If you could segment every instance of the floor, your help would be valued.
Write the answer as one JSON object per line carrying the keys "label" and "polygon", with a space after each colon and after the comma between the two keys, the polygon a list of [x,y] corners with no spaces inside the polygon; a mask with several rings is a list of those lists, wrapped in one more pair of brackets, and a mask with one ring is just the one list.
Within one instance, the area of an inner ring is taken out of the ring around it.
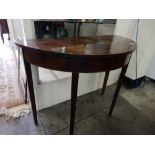
{"label": "floor", "polygon": [[[116,86],[115,85],[107,87],[104,97],[100,95],[100,90],[82,96],[78,98],[77,103],[76,119],[75,128],[75,134],[80,135],[140,135],[150,135],[155,134],[155,83],[150,82],[145,84],[145,86],[141,86],[135,89],[127,89],[124,87],[122,87],[116,106],[113,113],[112,117],[110,119],[107,115],[113,94],[114,90]],[[67,101],[46,109],[42,110],[38,112],[39,126],[34,126],[33,120],[32,113],[26,114],[22,117],[15,120],[13,119],[6,121],[4,117],[0,117],[0,134],[15,134],[19,135],[24,134],[24,135],[31,134],[40,134],[38,135],[44,134],[65,135],[69,133],[69,123],[70,101]]]}

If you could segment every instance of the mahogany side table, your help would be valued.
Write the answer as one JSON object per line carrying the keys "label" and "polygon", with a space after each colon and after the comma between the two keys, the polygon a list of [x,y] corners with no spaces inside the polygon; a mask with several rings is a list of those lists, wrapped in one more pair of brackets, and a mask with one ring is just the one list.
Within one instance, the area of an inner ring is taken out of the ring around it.
{"label": "mahogany side table", "polygon": [[77,94],[79,73],[87,73],[102,72],[106,72],[102,90],[102,94],[104,93],[110,70],[114,70],[120,68],[122,68],[118,82],[110,108],[108,116],[111,116],[121,87],[122,82],[126,72],[132,53],[136,48],[136,43],[129,39],[120,36],[112,35],[105,35],[107,36],[91,37],[70,38],[64,39],[59,39],[37,40],[28,40],[24,42],[16,41],[16,45],[22,48],[23,57],[24,61],[25,69],[27,77],[31,103],[33,113],[34,121],[36,125],[38,124],[35,98],[33,84],[31,68],[31,64],[49,69],[61,71],[72,72],[71,98],[70,126],[70,134],[74,134],[74,127],[76,107]]}

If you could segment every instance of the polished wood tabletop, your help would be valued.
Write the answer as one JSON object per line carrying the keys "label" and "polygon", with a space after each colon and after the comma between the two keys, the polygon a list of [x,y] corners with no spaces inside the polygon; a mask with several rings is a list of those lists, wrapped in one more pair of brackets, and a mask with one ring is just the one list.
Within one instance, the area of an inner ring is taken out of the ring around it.
{"label": "polished wood tabletop", "polygon": [[72,38],[56,39],[35,40],[28,40],[25,42],[17,42],[18,45],[28,48],[39,49],[42,51],[51,52],[61,54],[70,54],[78,56],[80,55],[87,56],[94,55],[92,56],[99,55],[109,55],[118,54],[129,53],[135,50],[136,45],[135,42],[129,39],[120,36],[116,36],[108,35],[107,36],[89,37]]}
{"label": "polished wood tabletop", "polygon": [[[42,62],[49,63],[50,59],[51,60],[53,60],[50,65],[45,66],[50,69],[50,67],[54,67],[51,69],[62,70],[60,71],[87,72],[96,72],[107,70],[108,68],[111,70],[116,69],[123,66],[128,63],[129,57],[130,59],[130,54],[134,51],[136,46],[134,41],[131,40],[123,37],[118,36],[114,36],[108,35],[110,36],[94,37],[71,38],[63,39],[38,40],[29,40],[25,42],[18,42],[16,43],[24,49],[22,50],[27,50],[26,54],[25,52],[25,57],[27,57],[27,61],[31,61],[32,65],[34,60],[34,64],[43,65]],[[31,53],[31,57],[27,56]],[[38,59],[35,55],[39,55]],[[35,56],[35,60],[33,58],[33,56]],[[125,61],[123,60],[128,59]],[[53,59],[57,60],[55,61]],[[98,63],[95,62],[97,61]],[[53,64],[54,66],[51,65]]]}
{"label": "polished wood tabletop", "polygon": [[35,123],[37,124],[36,106],[33,87],[33,83],[31,69],[31,64],[53,70],[72,72],[72,79],[71,100],[71,104],[70,127],[70,134],[74,134],[74,124],[75,118],[76,104],[78,84],[79,73],[106,72],[105,77],[103,84],[102,91],[102,96],[105,90],[110,70],[114,70],[119,68],[123,68],[122,69],[112,103],[109,112],[109,116],[111,116],[112,112],[118,96],[120,88],[128,66],[131,56],[132,52],[136,49],[136,43],[129,39],[120,36],[112,35],[105,35],[107,36],[91,37],[70,38],[60,39],[36,40],[28,40],[23,42],[19,41],[16,41],[17,46],[21,47],[22,49],[26,73],[28,81],[30,96],[32,107],[34,119]]}

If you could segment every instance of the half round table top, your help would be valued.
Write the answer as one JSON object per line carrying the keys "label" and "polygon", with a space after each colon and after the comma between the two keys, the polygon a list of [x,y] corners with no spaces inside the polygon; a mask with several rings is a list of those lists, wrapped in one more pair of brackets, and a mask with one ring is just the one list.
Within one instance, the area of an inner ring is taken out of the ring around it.
{"label": "half round table top", "polygon": [[56,39],[32,40],[28,40],[24,42],[17,41],[16,43],[20,46],[25,47],[31,49],[41,50],[41,51],[60,54],[74,55],[79,56],[77,55],[86,56],[105,55],[105,56],[109,55],[120,54],[125,54],[133,52],[136,48],[136,43],[132,40],[120,36],[112,35],[105,35],[107,36],[90,37],[70,38],[60,39]]}
{"label": "half round table top", "polygon": [[129,63],[130,58],[132,53],[136,48],[136,43],[129,39],[120,36],[112,35],[104,35],[106,36],[90,37],[70,38],[58,39],[32,40],[28,40],[24,42],[16,42],[16,44],[22,48],[23,54],[25,61],[38,66],[54,70],[72,72],[77,72],[86,73],[91,72],[101,72],[107,70],[113,70],[124,66]]}

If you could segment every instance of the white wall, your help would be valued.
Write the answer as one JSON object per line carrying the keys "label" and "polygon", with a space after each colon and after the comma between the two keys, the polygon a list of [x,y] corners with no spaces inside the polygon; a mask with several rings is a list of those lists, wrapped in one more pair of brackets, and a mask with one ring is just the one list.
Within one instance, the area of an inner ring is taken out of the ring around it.
{"label": "white wall", "polygon": [[[143,77],[143,76],[147,75],[147,73],[149,69],[149,67],[153,58],[153,56],[155,52],[155,20],[153,19],[140,19],[139,22],[139,27],[138,24],[138,20],[134,19],[118,19],[117,22],[115,32],[115,34],[123,36],[131,39],[136,40],[137,25],[138,27],[137,48],[137,78]],[[134,52],[131,59],[127,72],[127,76],[132,79],[136,79],[136,52]],[[150,73],[149,75],[151,75]]]}
{"label": "white wall", "polygon": [[25,39],[25,35],[24,31],[23,27],[24,29],[23,24],[23,20],[21,19],[11,19],[12,27],[14,36],[14,40],[15,38],[16,40],[20,38],[20,39],[24,40]]}
{"label": "white wall", "polygon": [[8,26],[11,40],[14,40],[14,34],[12,24],[12,20],[11,19],[7,19]]}
{"label": "white wall", "polygon": [[146,75],[147,76],[155,80],[155,51],[154,53],[154,57],[153,55],[152,60],[149,67],[148,68]]}
{"label": "white wall", "polygon": [[20,39],[19,38],[23,40],[26,39],[33,39],[35,38],[35,34],[33,20],[29,19],[8,19],[7,22],[8,20],[8,24],[12,39],[16,40]]}
{"label": "white wall", "polygon": [[[155,53],[155,20],[153,19],[142,19],[144,20],[140,20],[139,25],[139,31],[138,40],[137,42],[138,48],[137,50],[139,54],[138,55],[138,77],[142,77],[146,75],[151,65],[151,62],[153,66],[154,58],[153,60]],[[154,67],[155,69],[155,64]],[[155,72],[151,72],[154,73],[155,73]]]}
{"label": "white wall", "polygon": [[16,58],[18,58],[17,49],[17,48],[14,43],[14,41],[20,39],[24,40],[25,39],[25,35],[23,27],[23,23],[21,19],[9,19],[7,20],[10,34],[11,41],[11,45],[10,43],[12,49],[16,56]]}
{"label": "white wall", "polygon": [[23,19],[24,31],[26,40],[27,39],[35,39],[35,32],[33,20],[29,19]]}
{"label": "white wall", "polygon": [[102,35],[113,35],[115,30],[115,26],[117,25],[114,24],[98,24],[97,26],[97,30],[96,34],[97,36]]}
{"label": "white wall", "polygon": [[25,35],[23,21],[22,19],[9,19],[7,20],[10,33],[10,39],[11,37],[10,45],[15,55],[18,62],[19,62],[19,58],[20,60],[20,73],[22,73],[22,78],[25,79],[24,68],[22,64],[23,64],[22,57],[21,55],[18,55],[18,50],[19,50],[15,44],[14,41],[19,39],[24,41],[25,39]]}
{"label": "white wall", "polygon": [[[89,23],[83,23],[80,28],[80,36],[95,36],[96,34],[97,24],[91,23],[87,24]],[[74,23],[66,23],[65,26],[65,30],[66,28],[68,32],[68,36],[70,37],[73,37],[74,33]],[[77,23],[76,26],[76,34],[77,36],[78,25]]]}
{"label": "white wall", "polygon": [[[116,24],[115,33],[117,35],[123,36],[133,40],[135,40],[136,36],[137,20],[135,19],[118,19]],[[136,55],[135,51],[132,55],[128,69],[126,75],[127,76],[132,79],[136,79]]]}
{"label": "white wall", "polygon": [[[80,32],[80,36],[90,36],[103,35],[107,35],[114,34],[115,26],[115,24],[100,24],[88,23],[84,23],[81,25]],[[69,35],[68,33],[69,37],[73,37],[74,29],[74,24],[72,23],[67,23],[66,22],[65,27],[68,31]],[[76,30],[78,29],[78,25],[77,23]]]}

